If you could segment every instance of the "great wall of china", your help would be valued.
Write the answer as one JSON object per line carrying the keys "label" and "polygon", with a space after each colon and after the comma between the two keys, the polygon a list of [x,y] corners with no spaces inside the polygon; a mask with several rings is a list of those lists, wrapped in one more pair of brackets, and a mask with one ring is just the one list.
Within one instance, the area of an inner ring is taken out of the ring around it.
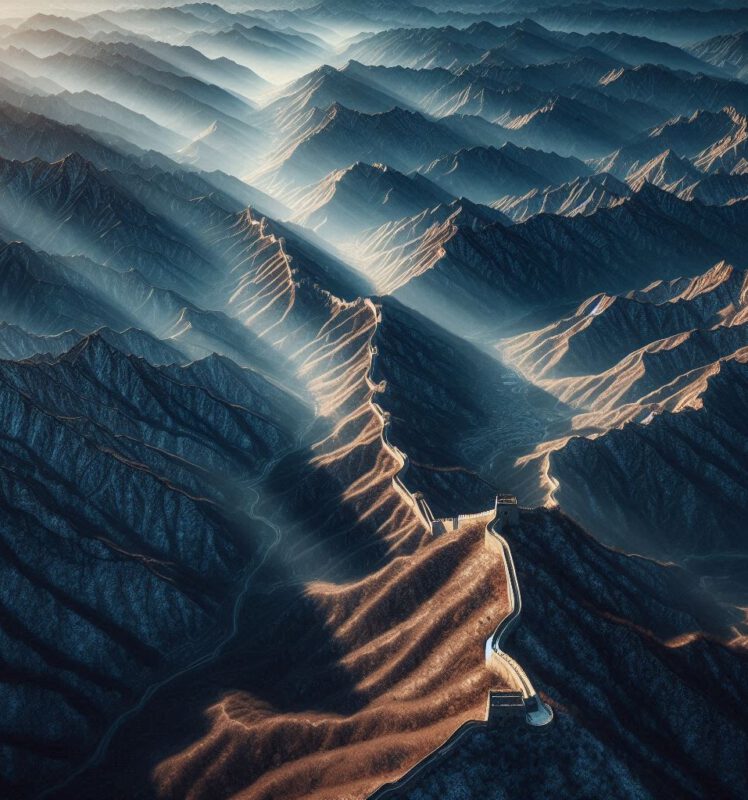
{"label": "great wall of china", "polygon": [[[461,526],[479,519],[486,519],[484,538],[486,548],[499,556],[504,569],[510,610],[485,643],[485,662],[488,669],[500,676],[506,684],[517,686],[517,690],[491,690],[488,695],[485,719],[467,721],[445,742],[426,756],[400,779],[382,786],[371,795],[368,800],[380,800],[399,796],[415,781],[437,765],[439,761],[452,752],[475,730],[495,728],[507,721],[523,718],[527,724],[542,729],[553,721],[553,710],[541,700],[524,670],[514,659],[502,650],[502,644],[518,623],[522,608],[522,599],[511,549],[501,532],[519,524],[519,508],[515,497],[508,495],[497,495],[493,509],[441,519],[436,519],[423,495],[409,490],[402,480],[409,467],[408,455],[392,444],[389,438],[390,415],[373,399],[374,395],[386,391],[386,379],[376,383],[373,376],[374,362],[379,350],[373,342],[374,334],[369,343],[369,365],[366,374],[366,382],[372,392],[371,407],[382,424],[381,438],[384,446],[400,466],[392,479],[394,488],[434,536],[459,530]],[[375,330],[381,321],[381,310],[368,297],[365,302],[374,316]]]}

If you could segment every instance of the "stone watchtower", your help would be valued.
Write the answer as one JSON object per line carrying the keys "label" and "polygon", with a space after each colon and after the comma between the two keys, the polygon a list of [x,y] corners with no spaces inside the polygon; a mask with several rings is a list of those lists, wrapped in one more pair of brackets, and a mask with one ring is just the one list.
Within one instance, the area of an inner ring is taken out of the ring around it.
{"label": "stone watchtower", "polygon": [[514,495],[501,494],[496,496],[495,509],[496,528],[500,531],[515,526],[519,523],[519,509],[517,499]]}

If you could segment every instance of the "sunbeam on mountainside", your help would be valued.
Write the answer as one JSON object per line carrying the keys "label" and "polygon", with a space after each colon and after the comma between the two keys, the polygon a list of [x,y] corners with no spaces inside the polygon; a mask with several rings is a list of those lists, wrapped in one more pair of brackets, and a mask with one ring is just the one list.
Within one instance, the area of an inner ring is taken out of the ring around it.
{"label": "sunbeam on mountainside", "polygon": [[6,0],[0,4],[0,768],[1,800],[548,800],[745,800],[748,792],[748,8],[738,0],[463,0]]}

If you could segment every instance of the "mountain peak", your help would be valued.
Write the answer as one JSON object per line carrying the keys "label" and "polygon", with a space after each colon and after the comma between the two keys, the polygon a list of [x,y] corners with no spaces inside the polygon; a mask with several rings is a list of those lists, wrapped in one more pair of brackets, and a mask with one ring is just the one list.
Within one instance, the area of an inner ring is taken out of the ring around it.
{"label": "mountain peak", "polygon": [[54,163],[52,166],[59,167],[62,173],[74,187],[79,184],[92,172],[97,172],[91,163],[77,152],[72,152],[59,161]]}

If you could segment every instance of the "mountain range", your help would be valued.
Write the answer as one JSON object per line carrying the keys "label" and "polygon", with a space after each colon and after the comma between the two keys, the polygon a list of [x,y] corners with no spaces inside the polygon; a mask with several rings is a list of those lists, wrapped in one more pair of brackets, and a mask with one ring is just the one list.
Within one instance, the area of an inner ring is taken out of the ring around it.
{"label": "mountain range", "polygon": [[744,533],[748,502],[748,113],[745,8],[720,0],[685,9],[677,0],[396,2],[392,0],[113,3],[108,0],[33,0],[0,8],[0,583],[0,796],[22,800],[229,800],[304,800],[620,798],[746,798],[748,548]]}

